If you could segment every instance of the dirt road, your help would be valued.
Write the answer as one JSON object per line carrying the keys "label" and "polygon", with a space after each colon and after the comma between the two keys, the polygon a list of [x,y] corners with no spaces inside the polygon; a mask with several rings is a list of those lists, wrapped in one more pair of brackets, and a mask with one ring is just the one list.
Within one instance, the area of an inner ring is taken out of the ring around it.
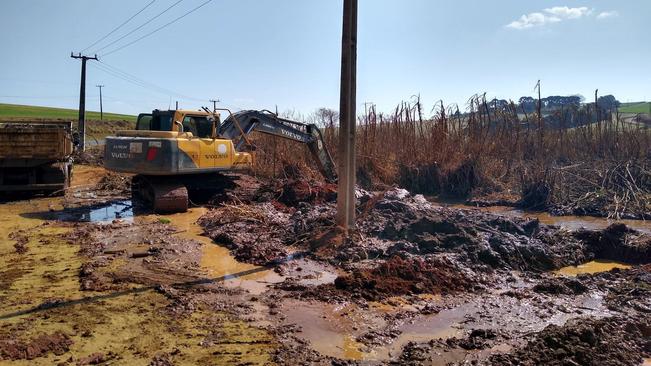
{"label": "dirt road", "polygon": [[640,365],[651,356],[651,240],[649,235],[620,224],[591,230],[546,225],[533,217],[515,217],[478,210],[439,206],[401,189],[371,193],[358,191],[360,220],[352,239],[345,239],[333,225],[334,203],[331,187],[301,182],[267,184],[243,177],[235,189],[204,206],[192,208],[188,213],[164,216],[153,215],[130,200],[127,177],[108,174],[100,168],[77,166],[72,190],[63,198],[40,198],[0,204],[0,362],[20,365],[83,364],[177,365],[190,364],[421,364],[562,365]]}

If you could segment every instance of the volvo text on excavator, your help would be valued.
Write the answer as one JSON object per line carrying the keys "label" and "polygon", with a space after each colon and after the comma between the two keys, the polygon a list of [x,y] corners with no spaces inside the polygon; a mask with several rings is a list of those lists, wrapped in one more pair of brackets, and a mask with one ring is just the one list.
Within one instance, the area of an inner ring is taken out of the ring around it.
{"label": "volvo text on excavator", "polygon": [[251,168],[254,159],[249,151],[254,148],[248,136],[255,131],[306,144],[326,180],[332,182],[337,180],[335,165],[324,143],[321,131],[313,124],[305,124],[281,118],[269,111],[248,110],[232,113],[222,123],[219,112],[205,109],[199,111],[185,110],[155,110],[150,114],[139,114],[135,130],[121,131],[106,139],[104,163],[106,169],[117,172],[136,174],[133,179],[133,192],[151,203],[155,212],[162,213],[184,212],[189,206],[188,191],[208,188],[219,173],[245,170]]}

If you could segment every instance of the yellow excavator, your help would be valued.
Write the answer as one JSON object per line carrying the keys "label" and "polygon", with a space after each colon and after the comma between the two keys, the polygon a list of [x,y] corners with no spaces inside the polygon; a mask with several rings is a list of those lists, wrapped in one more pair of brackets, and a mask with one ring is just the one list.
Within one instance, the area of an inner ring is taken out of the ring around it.
{"label": "yellow excavator", "polygon": [[325,145],[321,132],[316,125],[301,123],[282,118],[269,111],[248,110],[232,113],[225,109],[230,114],[222,123],[219,112],[205,108],[199,111],[187,110],[155,110],[149,114],[140,114],[137,119],[136,130],[120,131],[106,139],[104,165],[110,171],[135,174],[132,186],[135,194],[150,202],[155,212],[162,213],[185,212],[189,206],[188,191],[209,188],[219,173],[246,170],[252,167],[253,157],[250,151],[256,149],[247,136],[255,131],[306,144],[315,160],[320,171],[327,181],[334,182],[337,178],[335,165]]}

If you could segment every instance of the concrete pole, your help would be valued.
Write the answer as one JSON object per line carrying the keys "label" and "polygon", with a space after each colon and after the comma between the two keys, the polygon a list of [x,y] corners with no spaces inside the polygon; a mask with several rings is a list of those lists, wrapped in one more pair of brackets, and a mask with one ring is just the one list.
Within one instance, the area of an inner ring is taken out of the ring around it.
{"label": "concrete pole", "polygon": [[356,71],[357,37],[357,16],[358,0],[343,0],[343,20],[341,66],[340,113],[339,144],[339,166],[337,212],[337,223],[346,230],[355,227],[355,186],[356,182],[355,141],[356,113]]}
{"label": "concrete pole", "polygon": [[97,60],[97,56],[91,57],[87,56],[83,56],[80,54],[75,56],[71,52],[71,58],[80,59],[82,60],[81,69],[80,93],[79,104],[79,116],[78,125],[79,141],[79,145],[78,149],[84,152],[85,148],[85,95],[86,73],[86,60]]}
{"label": "concrete pole", "polygon": [[104,85],[97,85],[95,86],[99,88],[100,106],[100,120],[103,121],[103,109],[102,92],[102,87],[103,89]]}

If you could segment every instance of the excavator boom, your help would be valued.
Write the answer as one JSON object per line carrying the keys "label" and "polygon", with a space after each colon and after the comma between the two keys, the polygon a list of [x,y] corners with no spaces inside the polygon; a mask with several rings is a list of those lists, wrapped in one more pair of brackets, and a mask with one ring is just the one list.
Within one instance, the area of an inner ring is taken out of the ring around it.
{"label": "excavator boom", "polygon": [[330,182],[336,182],[337,178],[336,169],[331,156],[324,142],[321,132],[315,124],[306,124],[281,118],[268,111],[247,110],[234,113],[229,116],[220,127],[218,132],[221,137],[233,140],[235,149],[239,151],[248,141],[247,137],[251,132],[255,131],[279,137],[306,144],[317,164],[320,171],[326,180]]}

